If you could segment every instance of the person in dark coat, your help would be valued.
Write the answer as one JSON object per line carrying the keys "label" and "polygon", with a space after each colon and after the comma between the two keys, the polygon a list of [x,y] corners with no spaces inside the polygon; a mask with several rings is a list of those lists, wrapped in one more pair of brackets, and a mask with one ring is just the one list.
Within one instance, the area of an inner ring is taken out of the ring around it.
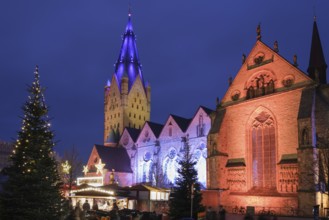
{"label": "person in dark coat", "polygon": [[225,220],[226,218],[226,212],[225,208],[221,205],[219,207],[219,219],[221,220]]}
{"label": "person in dark coat", "polygon": [[88,201],[87,199],[83,205],[83,207],[82,207],[84,212],[86,212],[90,210],[90,203],[89,205]]}

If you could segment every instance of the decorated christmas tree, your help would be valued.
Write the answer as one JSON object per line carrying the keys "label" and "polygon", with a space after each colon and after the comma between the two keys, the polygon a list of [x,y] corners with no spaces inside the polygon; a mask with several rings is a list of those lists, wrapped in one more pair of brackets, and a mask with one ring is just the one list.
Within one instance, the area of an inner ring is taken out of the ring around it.
{"label": "decorated christmas tree", "polygon": [[60,219],[63,202],[64,201],[60,191],[61,183],[57,168],[57,164],[53,150],[54,144],[50,121],[47,114],[48,110],[44,100],[43,89],[40,85],[39,79],[38,66],[34,73],[34,83],[28,88],[29,94],[28,99],[22,108],[24,112],[22,119],[22,126],[19,132],[11,158],[11,165],[4,170],[4,174],[9,178],[3,185],[3,191],[1,194],[2,215],[0,219]]}
{"label": "decorated christmas tree", "polygon": [[198,181],[197,172],[194,166],[195,166],[196,162],[192,158],[190,151],[190,147],[188,137],[182,138],[183,146],[183,154],[181,159],[179,162],[178,177],[176,180],[176,185],[173,190],[169,203],[169,214],[171,218],[175,219],[179,219],[183,217],[191,217],[191,212],[193,218],[197,220],[197,213],[205,210],[201,203],[202,199],[202,195],[200,191],[200,185]]}

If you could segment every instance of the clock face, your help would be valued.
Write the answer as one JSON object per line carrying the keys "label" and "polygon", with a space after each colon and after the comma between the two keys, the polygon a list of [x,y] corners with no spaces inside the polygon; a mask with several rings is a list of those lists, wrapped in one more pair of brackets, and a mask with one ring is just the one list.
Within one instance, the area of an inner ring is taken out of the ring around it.
{"label": "clock face", "polygon": [[123,138],[123,142],[122,142],[125,147],[129,142],[129,138],[128,135],[125,135]]}

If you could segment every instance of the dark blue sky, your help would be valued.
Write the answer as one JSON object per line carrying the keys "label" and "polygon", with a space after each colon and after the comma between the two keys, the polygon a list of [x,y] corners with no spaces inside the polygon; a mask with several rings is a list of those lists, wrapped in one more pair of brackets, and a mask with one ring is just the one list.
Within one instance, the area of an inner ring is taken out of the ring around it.
{"label": "dark blue sky", "polygon": [[[256,40],[256,26],[260,21],[262,28],[262,40],[271,47],[276,39],[279,43],[279,53],[289,60],[297,53],[300,70],[306,71],[309,57],[314,11],[317,16],[318,26],[327,63],[329,63],[329,0],[310,0],[268,1],[169,0],[163,1],[142,0],[132,1],[133,25],[137,40],[137,45],[145,79],[151,84],[152,90],[151,118],[153,122],[164,123],[170,113],[191,118],[200,104],[214,109],[216,97],[222,98],[227,88],[229,76],[235,76],[241,66],[242,53],[248,55]],[[111,78],[121,45],[121,39],[127,20],[128,0],[58,0],[54,1],[36,0],[2,0],[0,4],[0,94],[2,104],[0,110],[0,139],[7,141],[14,140],[21,124],[19,116],[23,115],[21,107],[27,98],[26,85],[32,83],[34,67],[38,63],[41,77],[41,84],[46,88],[46,101],[50,108],[49,114],[52,118],[53,129],[59,142],[55,149],[62,155],[65,148],[69,148],[75,145],[79,150],[85,164],[94,143],[103,143],[103,90],[107,80]]]}

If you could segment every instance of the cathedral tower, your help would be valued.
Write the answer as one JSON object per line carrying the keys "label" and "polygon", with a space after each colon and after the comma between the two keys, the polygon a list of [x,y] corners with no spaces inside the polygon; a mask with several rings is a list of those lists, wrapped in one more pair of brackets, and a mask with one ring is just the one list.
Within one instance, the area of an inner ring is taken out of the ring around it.
{"label": "cathedral tower", "polygon": [[145,122],[150,120],[151,88],[144,80],[138,55],[136,43],[136,38],[132,28],[131,15],[129,12],[128,17],[128,21],[124,35],[120,52],[118,59],[115,65],[115,71],[112,77],[111,81],[109,81],[105,87],[104,116],[104,145],[112,146],[116,144],[125,127],[129,127],[139,129],[142,127]]}

